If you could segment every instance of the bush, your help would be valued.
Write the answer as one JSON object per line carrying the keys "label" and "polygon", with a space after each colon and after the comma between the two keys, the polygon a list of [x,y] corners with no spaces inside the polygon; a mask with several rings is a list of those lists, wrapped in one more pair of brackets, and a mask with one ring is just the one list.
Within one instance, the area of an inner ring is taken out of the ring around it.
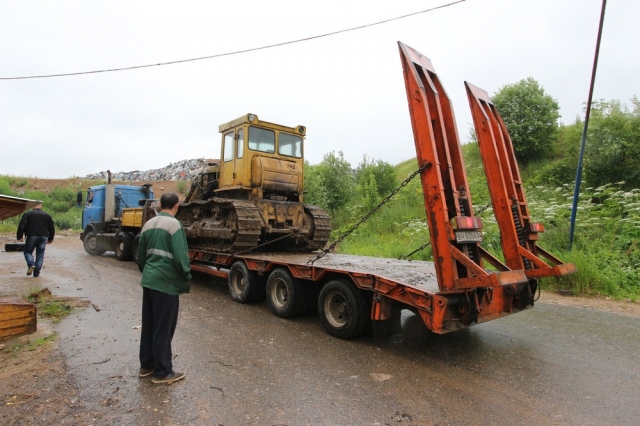
{"label": "bush", "polygon": [[356,180],[361,191],[367,189],[371,190],[371,185],[375,186],[375,192],[381,197],[388,195],[397,185],[396,173],[395,168],[385,161],[379,160],[374,160],[365,155],[355,171]]}
{"label": "bush", "polygon": [[8,180],[9,184],[13,187],[16,187],[21,188],[28,185],[28,178],[18,177],[9,177]]}
{"label": "bush", "polygon": [[12,189],[8,178],[4,177],[0,177],[0,194],[3,195],[13,196],[17,196],[17,192]]}
{"label": "bush", "polygon": [[187,182],[183,181],[177,181],[176,184],[177,192],[184,195],[186,193],[187,187]]}
{"label": "bush", "polygon": [[565,182],[569,182],[575,179],[577,168],[577,158],[562,158],[551,162],[540,162],[533,168],[533,177],[531,178],[531,182],[536,185],[541,185],[541,184],[554,186],[561,185]]}
{"label": "bush", "polygon": [[606,101],[597,101],[593,103],[585,154],[584,173],[585,179],[590,186],[600,186],[609,182],[616,182],[625,181],[625,187],[630,188],[640,187],[640,102],[636,96],[631,101],[634,107],[630,109],[616,100]]}
{"label": "bush", "polygon": [[81,214],[79,209],[77,212],[72,211],[61,215],[57,215],[53,218],[57,229],[70,229],[81,230]]}
{"label": "bush", "polygon": [[323,161],[319,164],[305,170],[305,190],[307,193],[305,200],[312,204],[318,205],[333,211],[346,206],[352,201],[355,185],[355,180],[350,163],[345,160],[342,151],[336,155],[334,151],[324,155]]}

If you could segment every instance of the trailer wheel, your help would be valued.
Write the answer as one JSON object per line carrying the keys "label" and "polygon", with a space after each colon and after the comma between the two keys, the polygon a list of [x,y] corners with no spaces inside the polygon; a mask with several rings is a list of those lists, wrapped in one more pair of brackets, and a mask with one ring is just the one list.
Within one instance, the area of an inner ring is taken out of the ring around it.
{"label": "trailer wheel", "polygon": [[285,269],[279,268],[273,271],[269,276],[266,286],[266,294],[267,302],[272,313],[281,318],[287,318],[296,316],[304,312],[308,304],[309,293],[304,285],[294,278]]}
{"label": "trailer wheel", "polygon": [[97,234],[95,231],[91,231],[86,233],[83,241],[83,245],[86,252],[91,255],[99,255],[104,254],[106,250],[102,249],[99,245],[97,239]]}
{"label": "trailer wheel", "polygon": [[350,283],[343,280],[333,280],[324,285],[320,293],[318,301],[318,310],[321,321],[328,333],[336,337],[344,339],[348,339],[356,337],[364,330],[368,323],[370,318],[370,314],[367,302],[362,291]]}
{"label": "trailer wheel", "polygon": [[120,261],[127,261],[132,259],[132,247],[133,239],[131,235],[127,232],[120,232],[115,238],[115,252],[116,258]]}
{"label": "trailer wheel", "polygon": [[138,261],[138,251],[140,238],[140,234],[138,234],[134,237],[132,245],[132,258],[133,260],[137,265]]}
{"label": "trailer wheel", "polygon": [[228,274],[228,286],[230,295],[233,300],[240,303],[250,303],[256,301],[260,298],[261,291],[260,286],[260,281],[256,273],[249,270],[244,262],[240,261],[236,261],[231,267]]}

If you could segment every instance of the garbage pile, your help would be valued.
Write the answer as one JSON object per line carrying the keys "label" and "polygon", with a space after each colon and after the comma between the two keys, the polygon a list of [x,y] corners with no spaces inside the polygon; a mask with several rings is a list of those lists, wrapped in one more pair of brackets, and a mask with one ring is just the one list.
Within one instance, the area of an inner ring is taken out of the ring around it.
{"label": "garbage pile", "polygon": [[[112,180],[124,182],[129,181],[135,182],[150,181],[170,181],[189,180],[191,171],[207,166],[208,160],[204,158],[198,159],[188,159],[172,163],[165,167],[146,171],[112,172]],[[107,171],[103,171],[88,175],[84,179],[108,179],[108,175]]]}

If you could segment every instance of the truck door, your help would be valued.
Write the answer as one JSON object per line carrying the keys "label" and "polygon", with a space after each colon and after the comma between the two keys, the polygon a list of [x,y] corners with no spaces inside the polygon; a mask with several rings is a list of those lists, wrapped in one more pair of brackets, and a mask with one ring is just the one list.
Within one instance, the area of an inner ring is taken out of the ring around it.
{"label": "truck door", "polygon": [[87,201],[82,213],[82,225],[83,231],[86,227],[89,223],[102,223],[104,220],[104,213],[105,189],[103,185],[102,187],[92,188],[89,189],[87,195]]}
{"label": "truck door", "polygon": [[243,178],[244,172],[243,161],[244,155],[244,130],[241,128],[235,131],[233,130],[228,132],[223,135],[223,144],[222,161],[220,177],[220,188],[224,188],[247,185]]}

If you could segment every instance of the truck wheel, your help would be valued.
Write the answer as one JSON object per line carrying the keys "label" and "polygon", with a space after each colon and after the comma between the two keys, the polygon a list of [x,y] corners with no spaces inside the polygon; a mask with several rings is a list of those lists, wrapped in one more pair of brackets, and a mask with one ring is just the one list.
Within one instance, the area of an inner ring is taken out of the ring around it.
{"label": "truck wheel", "polygon": [[120,232],[115,238],[115,252],[116,258],[120,261],[127,261],[132,259],[132,247],[133,239],[131,235],[127,232]]}
{"label": "truck wheel", "polygon": [[98,243],[97,238],[97,233],[93,231],[89,231],[85,236],[83,241],[83,245],[86,252],[91,255],[99,255],[104,254],[106,250],[102,249]]}
{"label": "truck wheel", "polygon": [[249,270],[243,261],[236,261],[231,267],[228,274],[228,286],[230,295],[233,300],[240,303],[250,303],[256,301],[260,298],[261,291],[260,286],[261,284],[256,273]]}
{"label": "truck wheel", "polygon": [[356,337],[364,330],[368,323],[370,318],[370,314],[367,302],[362,291],[350,283],[342,280],[333,280],[324,285],[320,293],[318,301],[318,310],[321,321],[328,333],[336,337],[344,339],[348,339]]}
{"label": "truck wheel", "polygon": [[140,238],[140,234],[138,234],[134,237],[132,245],[132,257],[133,261],[137,264],[138,260],[138,250]]}
{"label": "truck wheel", "polygon": [[273,271],[269,276],[266,286],[266,297],[271,313],[281,318],[287,318],[296,316],[304,312],[307,307],[309,295],[307,289],[302,283],[295,279],[284,269],[278,268]]}

